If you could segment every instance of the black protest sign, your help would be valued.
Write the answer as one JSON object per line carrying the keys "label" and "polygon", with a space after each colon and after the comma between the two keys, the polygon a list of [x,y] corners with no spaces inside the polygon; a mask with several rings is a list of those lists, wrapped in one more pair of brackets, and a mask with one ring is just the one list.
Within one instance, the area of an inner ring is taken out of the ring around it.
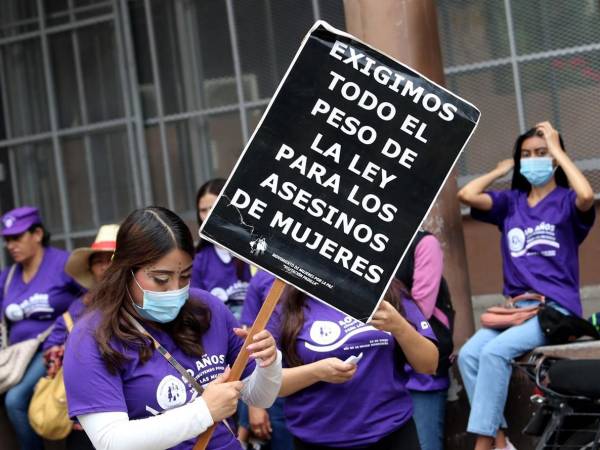
{"label": "black protest sign", "polygon": [[305,39],[229,179],[202,230],[202,236],[227,248],[239,256],[351,316],[364,322],[372,315],[393,277],[407,248],[478,122],[479,112],[475,107],[402,64],[323,22],[317,22]]}

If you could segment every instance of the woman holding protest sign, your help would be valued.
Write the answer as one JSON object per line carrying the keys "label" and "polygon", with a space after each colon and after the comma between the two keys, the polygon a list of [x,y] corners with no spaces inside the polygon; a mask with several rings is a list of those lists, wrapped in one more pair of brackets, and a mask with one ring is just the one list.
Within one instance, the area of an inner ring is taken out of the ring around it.
{"label": "woman holding protest sign", "polygon": [[286,397],[284,409],[288,427],[294,437],[296,450],[337,448],[394,449],[410,450],[420,448],[412,415],[412,404],[406,384],[408,378],[405,368],[406,361],[421,373],[435,373],[438,355],[431,328],[414,302],[401,298],[401,284],[395,279],[369,324],[362,323],[292,288],[288,288],[280,310],[271,320],[270,326],[276,335],[288,367],[284,371],[282,387],[280,395]]}
{"label": "woman holding protest sign", "polygon": [[[253,360],[244,371],[244,381],[227,381],[229,369],[240,350],[246,332],[237,327],[237,321],[220,300],[206,292],[189,288],[194,250],[191,234],[183,221],[168,209],[149,207],[132,212],[120,227],[113,261],[96,291],[88,313],[77,322],[67,342],[64,360],[64,375],[70,416],[77,418],[96,447],[106,449],[146,450],[171,448],[192,449],[196,437],[213,424],[225,420],[235,412],[239,399],[263,407],[271,406],[279,390],[281,379],[281,356],[270,333],[265,330],[257,334],[248,349]],[[219,424],[208,446],[209,449],[240,449],[240,444],[224,424]]]}
{"label": "woman holding protest sign", "polygon": [[[236,258],[227,250],[204,240],[200,239],[196,247],[196,254],[194,258],[192,275],[191,286],[205,290],[222,300],[229,308],[238,320],[240,316],[248,284],[251,278],[250,268],[247,264]],[[202,185],[198,191],[196,199],[198,226],[202,226],[225,184],[225,179],[216,178],[208,181]]]}
{"label": "woman holding protest sign", "polygon": [[[62,314],[79,295],[82,289],[63,271],[69,256],[68,252],[49,246],[50,235],[43,225],[38,209],[34,207],[24,206],[7,212],[2,218],[2,235],[14,264],[0,275],[1,314],[9,329],[8,342],[11,346],[47,334],[55,319]],[[8,416],[15,430],[21,449],[34,450],[43,448],[43,442],[30,426],[28,418],[28,407],[35,385],[45,372],[41,350],[29,361],[11,360],[4,367],[4,374],[18,370],[13,365],[24,363],[27,367],[21,380],[7,391],[4,399]]]}
{"label": "woman holding protest sign", "polygon": [[[472,208],[471,214],[475,219],[497,225],[503,235],[501,242],[505,296],[513,298],[522,294],[539,294],[545,298],[545,304],[564,314],[582,315],[579,287],[578,248],[592,227],[595,216],[593,191],[589,183],[565,152],[562,138],[549,122],[541,122],[517,139],[512,160],[501,161],[494,170],[468,183],[459,193],[459,199]],[[507,427],[503,414],[511,372],[510,360],[547,342],[536,315],[523,323],[506,329],[482,328],[464,345],[459,354],[459,367],[471,404],[468,431],[478,435],[475,448],[479,450],[500,449],[514,449],[502,430]],[[514,168],[511,190],[497,191],[485,191],[493,182],[509,173]],[[515,303],[515,307],[530,306],[530,302]]]}

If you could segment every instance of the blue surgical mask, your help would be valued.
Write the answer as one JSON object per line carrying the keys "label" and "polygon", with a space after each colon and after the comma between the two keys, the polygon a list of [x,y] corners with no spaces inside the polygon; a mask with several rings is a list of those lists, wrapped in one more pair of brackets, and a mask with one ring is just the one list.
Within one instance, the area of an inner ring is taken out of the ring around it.
{"label": "blue surgical mask", "polygon": [[520,161],[520,172],[529,182],[533,186],[538,187],[543,186],[549,182],[553,175],[555,169],[552,164],[553,160],[549,157],[532,157],[528,158],[522,158]]}
{"label": "blue surgical mask", "polygon": [[162,291],[152,291],[143,289],[133,275],[134,280],[143,293],[143,307],[139,306],[132,301],[137,312],[145,319],[162,323],[172,322],[176,317],[189,296],[189,284],[178,290]]}

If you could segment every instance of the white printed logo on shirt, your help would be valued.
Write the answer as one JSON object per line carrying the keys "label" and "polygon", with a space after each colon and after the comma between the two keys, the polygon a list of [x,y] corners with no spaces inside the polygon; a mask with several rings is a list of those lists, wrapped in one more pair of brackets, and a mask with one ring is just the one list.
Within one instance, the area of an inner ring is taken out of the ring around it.
{"label": "white printed logo on shirt", "polygon": [[359,347],[347,346],[346,342],[356,335],[377,330],[373,327],[365,324],[347,315],[344,319],[337,322],[329,321],[315,321],[312,325],[310,331],[310,338],[312,342],[305,342],[305,347],[311,351],[323,353],[333,351],[343,347],[343,349],[348,351],[382,345],[388,345],[388,339],[384,338],[373,340],[366,343]]}
{"label": "white printed logo on shirt", "polygon": [[49,304],[49,295],[45,293],[35,293],[27,299],[19,303],[14,303],[7,305],[5,313],[7,318],[13,322],[22,320],[30,317],[34,314],[51,316],[55,309]]}
{"label": "white printed logo on shirt", "polygon": [[220,287],[216,287],[212,289],[210,293],[221,300],[221,301],[226,302],[228,298],[228,296],[226,290]]}
{"label": "white printed logo on shirt", "polygon": [[211,294],[215,296],[224,302],[231,300],[243,301],[245,299],[246,293],[248,286],[248,282],[238,280],[233,284],[226,289],[220,287],[216,287],[211,290]]}
{"label": "white printed logo on shirt", "polygon": [[330,321],[315,321],[312,326],[310,332],[310,336],[312,341],[320,345],[328,345],[336,341],[339,337],[341,333],[340,326],[334,322]]}
{"label": "white printed logo on shirt", "polygon": [[166,410],[183,405],[186,400],[186,390],[184,382],[172,375],[167,375],[160,381],[156,394],[157,402],[162,409]]}
{"label": "white printed logo on shirt", "polygon": [[245,299],[249,283],[245,281],[238,281],[233,284],[227,289],[227,295],[229,300],[233,300],[244,301]]}
{"label": "white printed logo on shirt", "polygon": [[[560,249],[560,245],[557,241],[555,231],[555,225],[545,222],[541,222],[534,227],[529,227],[525,229],[513,228],[507,232],[507,238],[512,257],[520,257],[526,255],[540,255],[550,257],[556,256],[556,249]],[[552,247],[555,249],[540,250],[533,248],[540,245]]]}
{"label": "white printed logo on shirt", "polygon": [[509,247],[512,253],[516,252],[520,252],[525,246],[525,234],[522,229],[518,228],[513,228],[507,233]]}

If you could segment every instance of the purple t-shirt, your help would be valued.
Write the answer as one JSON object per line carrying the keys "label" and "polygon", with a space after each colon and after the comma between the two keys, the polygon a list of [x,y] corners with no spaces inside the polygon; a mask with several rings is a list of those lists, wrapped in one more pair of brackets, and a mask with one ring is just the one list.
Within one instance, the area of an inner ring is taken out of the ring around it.
{"label": "purple t-shirt", "polygon": [[501,249],[503,260],[504,294],[511,297],[528,292],[539,293],[555,301],[577,315],[581,316],[582,310],[579,289],[579,271],[578,248],[587,235],[595,220],[595,210],[593,206],[588,212],[581,212],[576,207],[576,193],[572,190],[558,186],[535,206],[531,208],[527,202],[527,194],[517,190],[509,190],[488,192],[494,203],[490,211],[471,210],[472,218],[497,225],[502,234]]}
{"label": "purple t-shirt", "polygon": [[[154,351],[150,360],[142,364],[136,351],[115,341],[116,348],[124,349],[124,354],[129,358],[117,374],[110,374],[102,359],[94,335],[99,318],[98,311],[91,311],[78,321],[67,342],[64,360],[64,376],[70,417],[97,412],[126,412],[131,420],[145,418],[188,403],[196,397],[195,391],[158,351]],[[206,354],[201,357],[193,357],[182,352],[167,333],[149,327],[145,327],[195,378],[200,384],[205,385],[224,372],[227,365],[232,365],[243,343],[232,329],[240,325],[220,300],[204,291],[191,289],[190,298],[201,300],[211,311],[211,321],[209,329],[201,339]],[[207,449],[241,449],[239,443],[221,422],[217,427]],[[174,449],[192,449],[197,439],[192,439],[178,444]],[[248,376],[254,369],[255,363],[250,361],[242,377]]]}
{"label": "purple t-shirt", "polygon": [[[240,319],[240,323],[249,327],[253,324],[263,304],[276,277],[265,271],[259,269],[249,282]],[[276,308],[280,307],[279,303]]]}
{"label": "purple t-shirt", "polygon": [[[304,326],[298,335],[296,348],[299,356],[305,364],[332,357],[344,360],[353,355],[364,353],[354,377],[346,383],[338,384],[319,382],[287,397],[284,408],[288,428],[293,435],[308,443],[340,448],[354,448],[370,445],[399,428],[411,418],[413,411],[412,402],[406,386],[408,376],[404,369],[405,360],[397,343],[390,333],[379,331],[316,300],[309,299],[304,309]],[[413,301],[405,300],[404,305],[407,318],[423,336],[435,340],[429,324]],[[280,316],[276,315],[269,327],[274,335],[279,334]]]}
{"label": "purple t-shirt", "polygon": [[423,392],[442,390],[448,389],[450,385],[450,380],[448,376],[442,376],[422,374],[415,372],[410,365],[406,364],[406,370],[410,377],[407,383],[407,388],[411,390]]}
{"label": "purple t-shirt", "polygon": [[69,256],[68,252],[51,247],[45,247],[42,261],[35,276],[27,284],[23,280],[22,264],[17,264],[15,271],[7,291],[8,295],[4,296],[4,288],[10,268],[6,269],[0,276],[0,295],[3,313],[9,324],[10,328],[9,343],[14,344],[32,338],[43,332],[53,323],[56,318],[66,311],[71,303],[81,295],[82,289],[73,279],[64,272],[64,267]]}
{"label": "purple t-shirt", "polygon": [[[236,318],[240,318],[241,311],[245,297],[248,284],[251,278],[250,269],[248,265],[240,261],[236,262],[233,258],[228,261],[224,261],[217,252],[215,246],[211,244],[203,247],[195,256],[193,263],[191,286],[197,288],[207,291],[218,298],[226,304],[233,313]],[[242,269],[241,278],[238,274],[238,264],[243,264]]]}
{"label": "purple t-shirt", "polygon": [[[55,320],[54,327],[48,337],[47,337],[42,346],[44,351],[54,346],[60,346],[66,343],[69,332],[67,328],[62,314]],[[79,319],[84,312],[86,307],[83,301],[83,297],[80,297],[69,306],[68,311],[74,324]]]}

